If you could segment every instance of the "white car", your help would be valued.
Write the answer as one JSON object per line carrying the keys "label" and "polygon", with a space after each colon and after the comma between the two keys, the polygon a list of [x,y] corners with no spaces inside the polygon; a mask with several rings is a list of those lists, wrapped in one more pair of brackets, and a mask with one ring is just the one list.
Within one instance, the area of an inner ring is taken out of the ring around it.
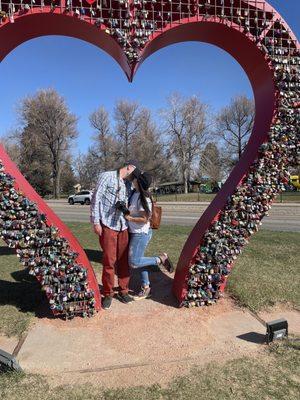
{"label": "white car", "polygon": [[68,203],[71,205],[77,203],[89,205],[91,203],[92,191],[86,190],[84,190],[77,193],[68,197]]}

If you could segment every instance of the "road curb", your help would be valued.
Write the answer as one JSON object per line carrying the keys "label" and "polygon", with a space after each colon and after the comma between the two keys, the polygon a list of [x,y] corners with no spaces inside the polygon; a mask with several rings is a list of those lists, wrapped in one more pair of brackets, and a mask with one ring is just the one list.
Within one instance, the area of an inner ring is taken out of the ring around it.
{"label": "road curb", "polygon": [[[206,205],[208,206],[211,202],[159,202],[158,200],[157,204],[160,205],[173,205],[171,206],[178,205],[187,205],[185,206],[192,205],[197,205],[201,206]],[[274,207],[300,207],[300,202],[298,203],[275,203],[271,206]]]}

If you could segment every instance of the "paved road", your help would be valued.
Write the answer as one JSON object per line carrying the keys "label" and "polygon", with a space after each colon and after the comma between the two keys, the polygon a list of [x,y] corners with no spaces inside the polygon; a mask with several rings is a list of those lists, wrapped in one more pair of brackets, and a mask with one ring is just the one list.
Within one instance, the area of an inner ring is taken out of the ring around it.
{"label": "paved road", "polygon": [[[271,210],[270,215],[263,220],[262,228],[278,231],[289,231],[300,232],[300,204],[282,204],[274,205]],[[163,211],[163,216],[162,223],[165,225],[181,225],[194,226],[197,221],[208,205],[208,203],[162,203]],[[49,205],[63,221],[89,222],[89,206],[74,205],[72,206],[68,205],[65,200],[60,200],[56,201],[48,201]]]}

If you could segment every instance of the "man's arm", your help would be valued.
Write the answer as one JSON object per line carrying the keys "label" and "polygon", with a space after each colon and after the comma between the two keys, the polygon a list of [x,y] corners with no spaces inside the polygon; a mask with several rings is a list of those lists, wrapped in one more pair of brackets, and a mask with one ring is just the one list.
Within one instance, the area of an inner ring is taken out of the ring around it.
{"label": "man's arm", "polygon": [[[96,187],[94,191],[91,199],[90,212],[90,220],[93,225],[94,223],[94,228],[95,232],[101,235],[100,231],[102,231],[100,223],[101,217],[99,203],[101,201],[102,195],[105,192],[107,183],[107,174],[103,173],[99,175],[99,178]],[[98,229],[99,225],[100,229]],[[97,225],[97,229],[96,228]]]}

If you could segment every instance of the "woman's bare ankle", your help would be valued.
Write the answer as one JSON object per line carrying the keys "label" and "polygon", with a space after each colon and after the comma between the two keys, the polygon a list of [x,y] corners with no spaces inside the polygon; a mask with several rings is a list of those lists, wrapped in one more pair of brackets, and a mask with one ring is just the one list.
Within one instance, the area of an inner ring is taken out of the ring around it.
{"label": "woman's bare ankle", "polygon": [[162,265],[164,265],[165,261],[167,260],[168,256],[166,253],[163,253],[159,255],[160,263]]}

